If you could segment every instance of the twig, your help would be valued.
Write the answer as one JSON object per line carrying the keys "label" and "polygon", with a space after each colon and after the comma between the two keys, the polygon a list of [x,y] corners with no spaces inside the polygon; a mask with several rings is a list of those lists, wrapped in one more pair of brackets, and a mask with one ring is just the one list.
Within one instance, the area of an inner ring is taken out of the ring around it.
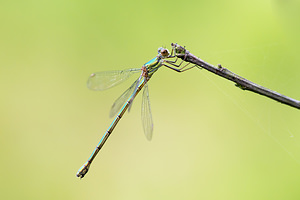
{"label": "twig", "polygon": [[204,61],[190,53],[190,52],[183,47],[177,44],[172,43],[171,45],[175,51],[175,55],[185,61],[188,62],[192,63],[201,67],[215,74],[227,79],[236,83],[236,86],[243,90],[248,90],[256,93],[270,98],[284,104],[300,109],[300,101],[291,98],[283,95],[279,93],[254,83],[232,72],[227,69],[222,67],[220,64],[216,67]]}

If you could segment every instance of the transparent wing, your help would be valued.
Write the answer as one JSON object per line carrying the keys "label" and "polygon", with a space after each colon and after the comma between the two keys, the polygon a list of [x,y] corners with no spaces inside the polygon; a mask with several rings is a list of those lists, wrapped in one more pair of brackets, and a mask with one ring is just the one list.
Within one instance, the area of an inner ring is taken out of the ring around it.
{"label": "transparent wing", "polygon": [[[141,82],[142,78],[142,76],[140,76],[137,81],[133,91],[134,94],[136,92],[138,87]],[[129,100],[131,101],[128,108],[128,112],[130,112],[133,102],[133,99]]]}
{"label": "transparent wing", "polygon": [[[152,117],[150,104],[149,97],[148,86],[147,81],[144,86],[144,88],[142,100],[142,110],[141,110],[143,129],[144,129],[144,133],[147,139],[150,140],[152,139],[153,127],[153,122]],[[147,80],[145,79],[144,79],[145,81]]]}
{"label": "transparent wing", "polygon": [[122,70],[110,71],[98,72],[91,74],[87,82],[87,86],[89,89],[98,91],[99,90],[103,90],[108,89],[112,87],[121,83],[127,79],[133,74],[140,72],[141,72],[141,69],[137,68],[135,69],[130,69]]}
{"label": "transparent wing", "polygon": [[117,113],[122,107],[128,99],[133,93],[135,89],[135,87],[137,83],[139,80],[138,78],[121,96],[116,100],[112,106],[111,110],[110,111],[110,117],[112,117],[116,115]]}

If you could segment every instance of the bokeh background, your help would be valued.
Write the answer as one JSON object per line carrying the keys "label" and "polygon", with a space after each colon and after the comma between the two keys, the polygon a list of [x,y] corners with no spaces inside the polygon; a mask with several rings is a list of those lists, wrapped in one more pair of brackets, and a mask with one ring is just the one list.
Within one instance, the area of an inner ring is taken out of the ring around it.
{"label": "bokeh background", "polygon": [[85,87],[90,72],[140,67],[156,55],[158,46],[170,47],[171,42],[186,46],[192,53],[215,65],[220,63],[230,70],[252,81],[296,99],[300,99],[299,85],[300,41],[299,4],[296,0],[210,1],[206,0],[126,1],[57,0],[45,1],[35,0],[17,1],[0,1],[0,87],[1,91],[0,106],[0,172],[0,199],[156,199],[228,199],[233,200],[300,199],[300,149],[299,110],[281,104],[253,93],[240,90],[232,83],[204,70],[194,69],[180,74],[168,69],[162,68],[153,76],[149,84],[152,111],[154,123],[154,137],[149,143],[143,134],[140,116],[141,97],[137,96],[130,114],[126,113],[94,162],[88,174],[81,180],[74,175],[87,159],[112,120],[107,116],[113,101],[135,80],[135,76],[118,87],[102,92],[92,92]]}

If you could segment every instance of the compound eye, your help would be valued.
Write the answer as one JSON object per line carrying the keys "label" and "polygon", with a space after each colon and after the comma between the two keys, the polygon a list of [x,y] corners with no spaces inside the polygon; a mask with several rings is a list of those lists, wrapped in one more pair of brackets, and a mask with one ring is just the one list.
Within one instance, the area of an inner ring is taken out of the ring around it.
{"label": "compound eye", "polygon": [[160,53],[161,53],[162,56],[167,57],[169,55],[169,51],[166,49],[162,49]]}
{"label": "compound eye", "polygon": [[160,54],[162,50],[163,52],[164,48],[163,47],[159,47],[161,48],[158,48],[158,53]]}

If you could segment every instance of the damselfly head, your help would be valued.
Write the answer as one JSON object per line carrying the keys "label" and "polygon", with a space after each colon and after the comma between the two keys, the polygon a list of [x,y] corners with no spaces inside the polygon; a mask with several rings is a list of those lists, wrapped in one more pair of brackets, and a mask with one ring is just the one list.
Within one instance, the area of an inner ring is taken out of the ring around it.
{"label": "damselfly head", "polygon": [[170,54],[168,50],[169,49],[166,49],[162,47],[161,46],[158,50],[158,53],[165,58],[166,56],[167,58]]}

